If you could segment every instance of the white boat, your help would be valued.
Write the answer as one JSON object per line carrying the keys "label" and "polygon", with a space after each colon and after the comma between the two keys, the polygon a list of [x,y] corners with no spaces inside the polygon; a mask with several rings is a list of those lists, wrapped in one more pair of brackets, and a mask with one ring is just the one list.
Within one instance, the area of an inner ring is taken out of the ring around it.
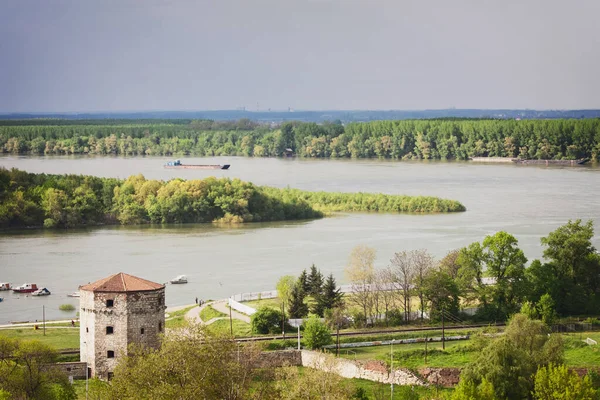
{"label": "white boat", "polygon": [[188,283],[187,277],[184,275],[180,275],[170,281],[171,284],[183,284]]}
{"label": "white boat", "polygon": [[34,292],[38,290],[38,288],[36,284],[26,283],[25,284],[12,288],[13,292],[20,293],[30,293]]}
{"label": "white boat", "polygon": [[39,289],[32,293],[32,296],[46,296],[51,294],[51,292],[46,288],[41,288],[43,289]]}
{"label": "white boat", "polygon": [[4,291],[11,290],[12,287],[10,283],[6,282],[0,282],[0,291]]}
{"label": "white boat", "polygon": [[74,297],[79,298],[80,296],[80,292],[74,292],[66,295],[69,297]]}

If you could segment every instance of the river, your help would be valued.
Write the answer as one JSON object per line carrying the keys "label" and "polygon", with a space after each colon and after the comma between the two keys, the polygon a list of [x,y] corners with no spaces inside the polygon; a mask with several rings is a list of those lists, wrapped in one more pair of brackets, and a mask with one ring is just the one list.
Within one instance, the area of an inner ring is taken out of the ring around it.
{"label": "river", "polygon": [[[449,251],[483,239],[485,235],[504,230],[516,236],[522,249],[530,260],[541,257],[540,238],[571,219],[593,219],[598,230],[600,226],[600,167],[552,167],[497,164],[490,165],[465,162],[402,162],[382,160],[334,160],[266,159],[233,157],[213,158],[182,158],[184,163],[231,164],[231,170],[168,170],[161,167],[169,159],[160,157],[24,157],[0,156],[0,167],[17,168],[31,172],[72,173],[122,178],[139,173],[151,179],[193,179],[211,176],[239,178],[261,185],[316,190],[440,196],[461,201],[467,208],[467,212],[452,214],[417,215],[349,213],[312,221],[251,224],[229,227],[195,224],[155,227],[143,226],[123,227],[119,226],[63,231],[40,230],[0,232],[0,280],[18,284],[33,282],[52,291],[52,296],[40,298],[0,291],[0,322],[42,319],[42,305],[48,319],[71,318],[76,314],[58,311],[59,305],[68,303],[78,306],[78,301],[65,295],[77,290],[78,286],[121,271],[157,282],[165,282],[180,274],[188,275],[188,285],[168,285],[166,301],[169,306],[193,303],[195,297],[206,300],[226,297],[231,294],[272,289],[281,275],[296,275],[314,263],[326,274],[333,273],[338,283],[346,283],[344,268],[353,247],[362,243],[377,249],[377,267],[385,266],[396,251],[426,248],[439,259]],[[600,248],[598,234],[593,243]]]}

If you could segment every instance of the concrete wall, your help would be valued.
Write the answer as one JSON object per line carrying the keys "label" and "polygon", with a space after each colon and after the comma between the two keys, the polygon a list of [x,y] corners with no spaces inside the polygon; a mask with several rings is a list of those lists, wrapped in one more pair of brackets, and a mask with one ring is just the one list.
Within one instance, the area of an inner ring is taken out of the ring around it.
{"label": "concrete wall", "polygon": [[302,366],[308,367],[334,373],[346,378],[359,378],[388,384],[393,383],[397,385],[425,385],[426,383],[407,369],[395,369],[392,373],[388,372],[386,365],[381,362],[372,361],[364,363],[340,358],[336,358],[331,355],[314,351],[302,350]]}

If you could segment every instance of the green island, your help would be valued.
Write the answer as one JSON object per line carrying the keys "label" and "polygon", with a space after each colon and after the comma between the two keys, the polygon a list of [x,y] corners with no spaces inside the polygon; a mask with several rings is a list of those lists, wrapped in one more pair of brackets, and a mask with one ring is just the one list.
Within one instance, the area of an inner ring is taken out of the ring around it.
{"label": "green island", "polygon": [[109,224],[180,223],[234,223],[313,219],[323,217],[326,212],[353,211],[434,213],[466,211],[461,202],[432,197],[387,195],[381,194],[309,192],[293,189],[281,189],[258,186],[238,179],[212,178],[201,180],[190,180],[174,179],[169,181],[147,180],[141,175],[131,176],[125,180],[76,175],[53,175],[29,173],[15,169],[10,170],[0,169],[0,228],[31,227],[70,227]]}
{"label": "green island", "polygon": [[513,120],[448,118],[444,119],[358,122],[345,125],[338,121],[324,123],[288,122],[273,127],[244,119],[236,121],[186,120],[14,120],[0,121],[0,152],[14,154],[56,155],[75,154],[118,155],[163,155],[277,157],[292,154],[302,157],[327,158],[369,158],[374,157],[407,160],[435,159],[452,160],[465,160],[471,157],[518,157],[524,159],[571,159],[590,158],[597,161],[600,154],[600,119]]}

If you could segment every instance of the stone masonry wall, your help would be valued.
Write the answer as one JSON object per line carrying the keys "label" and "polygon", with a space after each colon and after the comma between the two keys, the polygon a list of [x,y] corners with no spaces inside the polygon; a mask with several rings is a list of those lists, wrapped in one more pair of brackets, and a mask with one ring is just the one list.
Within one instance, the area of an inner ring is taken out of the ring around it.
{"label": "stone masonry wall", "polygon": [[286,366],[302,366],[302,359],[301,352],[296,350],[285,350],[283,351],[278,351],[262,352],[255,366],[259,368],[274,368]]}
{"label": "stone masonry wall", "polygon": [[127,311],[128,315],[127,330],[127,337],[128,343],[136,343],[155,348],[160,347],[160,334],[164,333],[165,325],[165,289],[163,288],[158,290],[142,292],[133,292],[127,294]]}
{"label": "stone masonry wall", "polygon": [[86,368],[87,364],[84,362],[64,362],[52,364],[51,368],[63,372],[67,377],[71,376],[75,379],[85,379],[86,375]]}
{"label": "stone masonry wall", "polygon": [[[120,358],[126,355],[128,342],[127,337],[128,314],[127,311],[127,295],[124,293],[113,293],[95,292],[94,297],[95,319],[95,358],[93,375],[102,379],[108,379],[108,372],[113,372]],[[113,307],[106,307],[107,300],[113,300]],[[107,334],[107,327],[113,327],[113,334]],[[114,352],[114,357],[108,358],[108,351]]]}

